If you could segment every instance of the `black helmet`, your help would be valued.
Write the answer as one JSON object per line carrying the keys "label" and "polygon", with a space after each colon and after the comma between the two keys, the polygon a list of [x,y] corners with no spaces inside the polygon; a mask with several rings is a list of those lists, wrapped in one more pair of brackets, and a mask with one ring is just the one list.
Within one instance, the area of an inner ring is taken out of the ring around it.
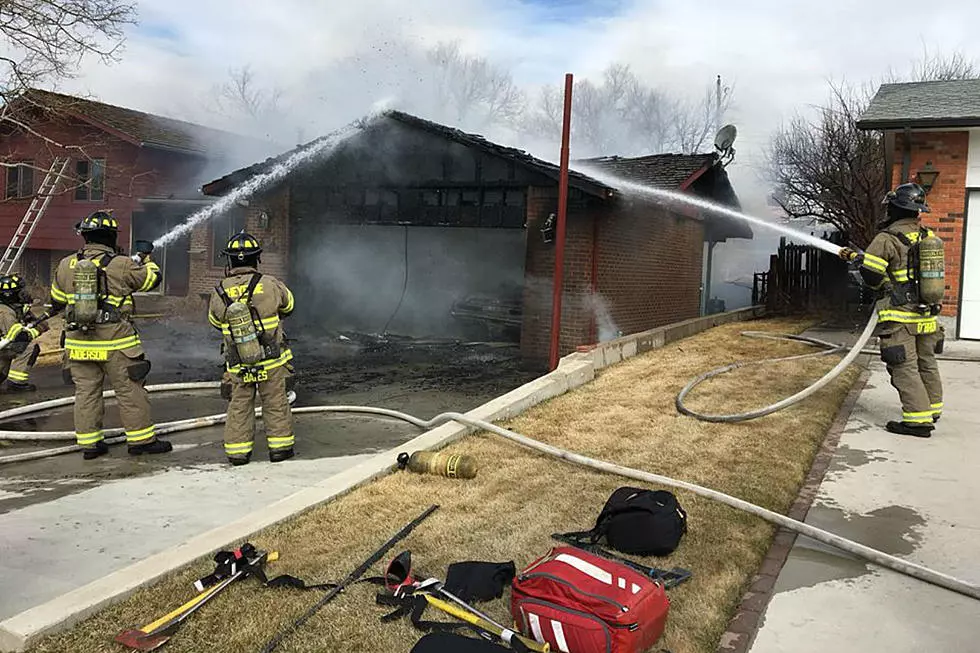
{"label": "black helmet", "polygon": [[92,213],[87,216],[76,225],[76,230],[79,234],[83,234],[98,231],[105,231],[113,233],[118,233],[118,221],[113,217],[111,208],[108,210],[99,210]]}
{"label": "black helmet", "polygon": [[0,276],[0,302],[7,304],[16,303],[20,303],[25,287],[24,282],[18,274]]}
{"label": "black helmet", "polygon": [[926,203],[926,192],[922,187],[915,183],[904,183],[895,188],[893,191],[888,192],[882,201],[882,205],[891,205],[901,209],[919,212],[930,212],[930,208]]}
{"label": "black helmet", "polygon": [[222,253],[227,256],[232,260],[242,261],[248,258],[256,257],[261,254],[262,249],[258,239],[243,230],[228,241]]}

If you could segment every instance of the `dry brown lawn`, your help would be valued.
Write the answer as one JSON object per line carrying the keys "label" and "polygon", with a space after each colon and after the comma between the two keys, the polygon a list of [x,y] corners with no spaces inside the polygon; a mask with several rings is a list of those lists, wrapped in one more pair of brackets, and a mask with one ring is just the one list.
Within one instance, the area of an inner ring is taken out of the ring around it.
{"label": "dry brown lawn", "polygon": [[[677,415],[673,403],[677,391],[696,374],[733,361],[806,352],[806,346],[738,337],[743,328],[797,333],[808,325],[800,320],[765,320],[723,326],[606,369],[593,383],[534,408],[508,424],[513,430],[587,455],[709,486],[783,513],[795,497],[817,449],[859,370],[853,368],[814,398],[778,414],[739,425],[707,424]],[[470,482],[397,472],[254,537],[259,546],[280,551],[281,560],[269,566],[272,574],[291,573],[311,581],[341,578],[399,528],[433,502],[442,507],[394,551],[411,548],[417,569],[441,577],[449,563],[462,560],[514,560],[520,569],[554,545],[550,533],[589,528],[605,499],[615,488],[632,482],[551,459],[490,435],[476,435],[450,448],[474,456],[482,463],[478,477]],[[646,564],[687,567],[695,572],[692,581],[671,590],[672,608],[665,637],[659,644],[675,653],[713,653],[738,601],[769,546],[774,530],[764,521],[687,493],[677,494],[689,514],[690,530],[677,551],[667,559],[645,559]],[[317,600],[319,593],[267,589],[252,578],[236,585],[192,617],[165,647],[172,653],[257,651],[281,627],[295,619]],[[385,609],[374,605],[375,588],[362,584],[339,596],[278,649],[285,652],[407,653],[420,634],[407,623],[380,624]],[[210,570],[206,559],[96,615],[66,633],[47,638],[31,649],[35,653],[124,650],[110,640],[119,629],[148,622],[193,596],[192,580]],[[803,388],[839,360],[833,356],[800,363],[744,368],[705,385],[692,397],[692,406],[734,411],[765,404]],[[502,621],[509,621],[505,598],[485,607]]]}

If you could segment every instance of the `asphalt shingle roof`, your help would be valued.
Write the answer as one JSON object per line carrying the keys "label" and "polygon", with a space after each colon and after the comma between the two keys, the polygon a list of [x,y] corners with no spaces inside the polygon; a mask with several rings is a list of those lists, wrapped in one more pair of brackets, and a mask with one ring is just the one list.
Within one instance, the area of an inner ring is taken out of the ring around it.
{"label": "asphalt shingle roof", "polygon": [[715,154],[662,154],[628,158],[613,156],[578,160],[576,163],[622,178],[670,190],[678,189],[695,174],[716,161]]}
{"label": "asphalt shingle roof", "polygon": [[27,99],[43,107],[65,112],[93,121],[120,133],[140,146],[172,150],[201,155],[224,149],[235,143],[253,139],[232,133],[206,127],[197,124],[77,97],[38,89],[31,89],[26,92]]}
{"label": "asphalt shingle roof", "polygon": [[[481,136],[427,120],[397,110],[391,110],[384,112],[383,117],[426,131],[467,146],[476,148],[501,157],[512,160],[557,181],[559,177],[559,166],[535,157],[524,151],[494,143]],[[264,172],[298,152],[311,147],[323,139],[315,140],[292,149],[277,156],[230,173],[205,185],[204,190],[205,194],[220,194],[230,188],[256,175]],[[569,170],[569,185],[599,197],[609,197],[615,189],[580,172]]]}
{"label": "asphalt shingle roof", "polygon": [[881,129],[909,127],[950,126],[980,126],[980,80],[958,80],[885,84],[881,86],[857,124],[861,129]]}

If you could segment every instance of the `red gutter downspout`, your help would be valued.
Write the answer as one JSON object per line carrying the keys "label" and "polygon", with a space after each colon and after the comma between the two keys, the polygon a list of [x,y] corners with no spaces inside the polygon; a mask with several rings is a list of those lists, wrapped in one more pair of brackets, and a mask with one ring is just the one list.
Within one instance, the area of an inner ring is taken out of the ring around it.
{"label": "red gutter downspout", "polygon": [[569,146],[572,102],[573,76],[569,72],[565,77],[564,105],[559,183],[558,209],[555,244],[555,269],[553,281],[552,321],[551,330],[550,370],[556,369],[559,361],[563,281],[564,271],[564,254],[568,189]]}

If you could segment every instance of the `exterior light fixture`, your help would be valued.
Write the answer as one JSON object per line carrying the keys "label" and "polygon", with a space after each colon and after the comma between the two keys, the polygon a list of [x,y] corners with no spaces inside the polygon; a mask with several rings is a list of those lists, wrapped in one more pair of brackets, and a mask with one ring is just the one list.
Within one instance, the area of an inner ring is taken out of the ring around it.
{"label": "exterior light fixture", "polygon": [[927,194],[932,189],[939,175],[939,171],[934,168],[931,161],[927,161],[924,168],[917,172],[915,180],[925,191]]}
{"label": "exterior light fixture", "polygon": [[258,223],[260,228],[264,230],[268,229],[270,220],[269,216],[267,212],[263,211],[259,216]]}

